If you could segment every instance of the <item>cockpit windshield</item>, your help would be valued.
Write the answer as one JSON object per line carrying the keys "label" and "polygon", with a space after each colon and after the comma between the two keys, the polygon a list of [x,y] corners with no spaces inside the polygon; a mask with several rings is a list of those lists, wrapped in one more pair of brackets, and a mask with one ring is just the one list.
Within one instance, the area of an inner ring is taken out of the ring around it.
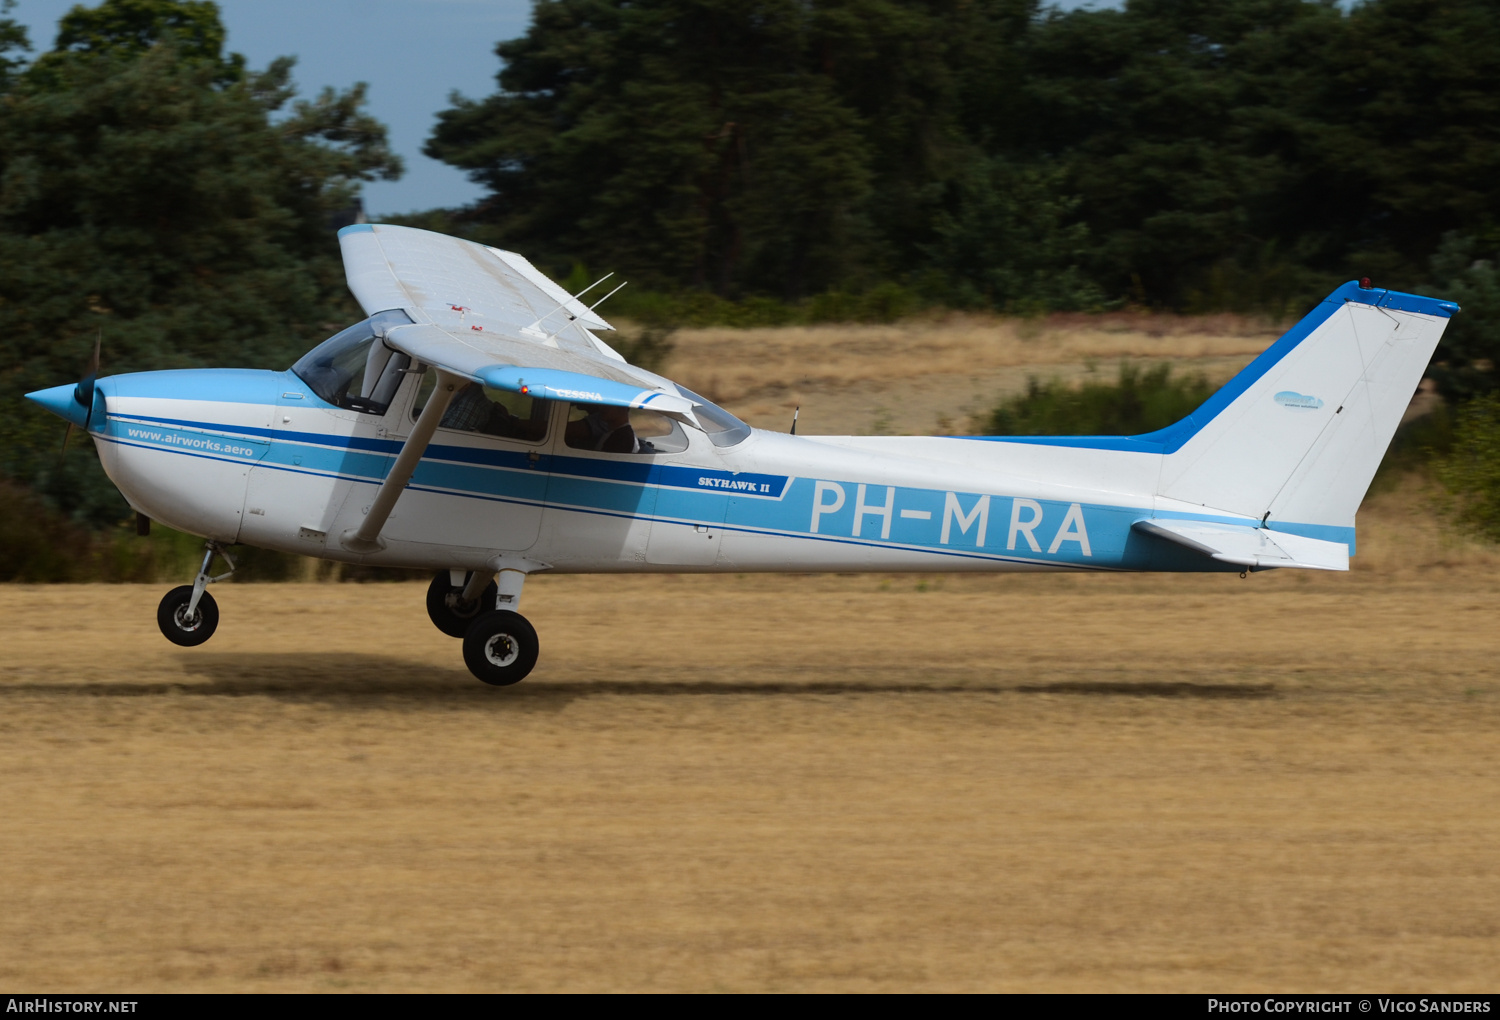
{"label": "cockpit windshield", "polygon": [[411,324],[411,319],[401,310],[382,311],[334,335],[298,360],[291,368],[320,398],[336,406],[365,413],[380,415],[385,413],[411,361],[410,357],[389,347],[376,337],[390,326]]}
{"label": "cockpit windshield", "polygon": [[678,389],[682,394],[695,402],[698,406],[694,408],[694,414],[702,425],[710,440],[718,447],[730,447],[738,444],[751,434],[751,427],[720,407],[682,386],[678,385]]}

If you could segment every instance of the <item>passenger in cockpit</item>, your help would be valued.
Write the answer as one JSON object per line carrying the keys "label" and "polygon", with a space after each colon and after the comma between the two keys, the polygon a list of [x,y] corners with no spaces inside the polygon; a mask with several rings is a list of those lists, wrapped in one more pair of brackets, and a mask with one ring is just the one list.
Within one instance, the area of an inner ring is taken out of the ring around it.
{"label": "passenger in cockpit", "polygon": [[486,395],[480,383],[470,383],[455,395],[441,422],[443,427],[478,432],[492,436],[530,440],[540,439],[545,430],[545,417],[538,421],[522,418],[514,414],[500,402],[492,400]]}

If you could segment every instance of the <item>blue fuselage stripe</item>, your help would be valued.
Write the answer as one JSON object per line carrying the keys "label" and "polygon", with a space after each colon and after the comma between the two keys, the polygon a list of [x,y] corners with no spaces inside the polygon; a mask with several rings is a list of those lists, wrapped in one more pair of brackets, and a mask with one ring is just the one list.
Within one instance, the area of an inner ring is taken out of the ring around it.
{"label": "blue fuselage stripe", "polygon": [[[1198,556],[1132,530],[1131,523],[1153,513],[1146,508],[1036,500],[1040,515],[1010,496],[867,484],[862,505],[856,498],[856,483],[695,468],[689,466],[541,453],[537,450],[485,450],[449,444],[433,444],[410,483],[414,491],[621,518],[638,518],[670,524],[705,524],[724,531],[1030,565],[1098,569],[1219,569]],[[161,417],[111,415],[97,435],[104,441],[197,457],[251,463],[272,470],[334,477],[364,484],[380,484],[400,448],[400,441],[274,430]],[[1272,529],[1352,545],[1354,529],[1279,522]],[[1207,514],[1159,514],[1163,517],[1245,523],[1238,519]],[[220,455],[204,443],[237,453]]]}

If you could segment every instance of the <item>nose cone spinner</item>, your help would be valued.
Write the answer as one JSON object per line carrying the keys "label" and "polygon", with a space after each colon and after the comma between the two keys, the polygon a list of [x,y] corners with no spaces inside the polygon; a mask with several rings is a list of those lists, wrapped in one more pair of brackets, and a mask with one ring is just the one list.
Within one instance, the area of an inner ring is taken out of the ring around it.
{"label": "nose cone spinner", "polygon": [[90,405],[99,399],[97,392],[91,385],[93,400],[85,400],[81,384],[65,384],[25,394],[26,398],[77,426],[87,428],[93,409]]}

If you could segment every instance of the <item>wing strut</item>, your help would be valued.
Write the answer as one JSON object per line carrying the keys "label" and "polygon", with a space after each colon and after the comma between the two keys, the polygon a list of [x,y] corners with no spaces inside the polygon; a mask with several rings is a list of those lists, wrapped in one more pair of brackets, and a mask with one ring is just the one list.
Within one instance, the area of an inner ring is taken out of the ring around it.
{"label": "wing strut", "polygon": [[408,483],[456,392],[468,380],[439,368],[437,385],[376,495],[360,526],[345,532],[340,539],[340,544],[350,552],[369,553],[385,548],[379,536],[401,493]]}

